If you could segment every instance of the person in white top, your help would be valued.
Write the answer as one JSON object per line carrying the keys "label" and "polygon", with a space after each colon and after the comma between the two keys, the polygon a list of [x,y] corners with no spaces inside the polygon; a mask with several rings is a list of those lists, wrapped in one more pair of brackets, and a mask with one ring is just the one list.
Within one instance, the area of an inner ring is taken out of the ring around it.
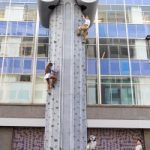
{"label": "person in white top", "polygon": [[82,35],[83,36],[83,40],[86,40],[87,39],[88,31],[88,30],[90,26],[91,21],[90,20],[88,16],[83,16],[84,22],[84,24],[78,27],[78,31],[77,35],[79,36]]}
{"label": "person in white top", "polygon": [[142,143],[140,139],[137,139],[137,144],[135,148],[135,150],[143,150],[142,145]]}
{"label": "person in white top", "polygon": [[45,70],[45,74],[44,78],[47,82],[48,90],[47,90],[49,95],[51,95],[51,89],[55,87],[55,84],[57,80],[57,72],[52,69],[53,64],[52,63],[48,63],[46,66]]}

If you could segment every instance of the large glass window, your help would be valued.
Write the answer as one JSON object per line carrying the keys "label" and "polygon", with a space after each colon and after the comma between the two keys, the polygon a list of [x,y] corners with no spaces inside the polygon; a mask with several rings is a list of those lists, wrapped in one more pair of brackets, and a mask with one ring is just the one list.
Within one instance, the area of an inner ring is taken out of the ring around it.
{"label": "large glass window", "polygon": [[35,83],[35,90],[34,97],[35,95],[34,99],[34,103],[45,103],[46,102],[47,90],[47,84],[45,80],[43,83],[43,77],[44,75],[39,76],[41,75],[37,75]]}
{"label": "large glass window", "polygon": [[103,58],[101,59],[106,58],[128,58],[128,48],[126,39],[107,39],[101,38],[100,41],[100,58]]}
{"label": "large glass window", "polygon": [[98,8],[98,21],[101,22],[119,22],[117,23],[121,22],[123,23],[125,22],[125,18],[124,9],[122,5],[99,5]]}
{"label": "large glass window", "polygon": [[4,19],[5,17],[5,9],[4,5],[0,3],[0,20],[6,20]]}
{"label": "large glass window", "polygon": [[33,38],[29,37],[25,37],[21,38],[17,37],[7,37],[7,38],[6,40],[3,36],[1,39],[0,37],[0,56],[15,57],[23,56],[24,57],[31,57],[33,52],[34,47]]}
{"label": "large glass window", "polygon": [[48,38],[46,37],[39,37],[38,42],[38,49],[37,56],[40,57],[48,57],[48,46],[49,48],[48,43]]}
{"label": "large glass window", "polygon": [[135,59],[140,59],[144,60],[148,59],[148,52],[146,46],[146,41],[145,40],[141,40],[137,39],[138,40],[134,39],[130,39],[129,42],[129,48],[130,54],[130,58]]}
{"label": "large glass window", "polygon": [[120,77],[103,77],[101,81],[102,83],[101,90],[102,100],[102,104],[133,104],[132,99],[131,89],[130,78],[126,77],[128,78]]}
{"label": "large glass window", "polygon": [[34,3],[34,5],[32,4],[25,4],[24,9],[24,16],[23,17],[24,21],[32,21],[36,20],[37,14],[36,12],[38,11],[36,11],[37,7]]}
{"label": "large glass window", "polygon": [[23,20],[23,16],[24,6],[22,5],[18,6],[20,5],[14,5],[6,7],[5,12],[5,16],[7,20],[12,21],[22,21]]}
{"label": "large glass window", "polygon": [[6,3],[2,3],[0,7],[0,20],[4,20],[5,19],[11,21],[35,21],[37,16],[36,10],[37,6],[37,4],[28,3],[30,4],[24,3],[13,3],[9,6],[7,5],[3,5]]}
{"label": "large glass window", "polygon": [[96,45],[87,45],[86,52],[88,58],[96,58]]}
{"label": "large glass window", "polygon": [[146,6],[146,5],[144,6],[126,6],[127,18],[127,22],[130,23],[135,23],[139,24],[146,23],[150,23],[150,6]]}
{"label": "large glass window", "polygon": [[133,88],[135,92],[135,99],[137,104],[142,105],[150,105],[150,91],[149,93],[150,85],[150,78],[135,78],[134,76],[133,81]]}
{"label": "large glass window", "polygon": [[149,89],[150,87],[150,79],[149,77],[145,78],[135,77],[132,78],[133,85],[131,85],[131,81],[130,77],[102,77],[102,81],[101,79],[102,85],[101,90],[102,100],[102,104],[126,104],[130,105],[132,104],[145,105],[149,105],[150,103],[149,99],[150,99]]}
{"label": "large glass window", "polygon": [[26,75],[3,75],[2,82],[4,84],[0,84],[0,90],[1,88],[0,92],[3,94],[0,96],[0,102],[5,103],[31,103],[32,101],[32,86],[31,77],[30,75],[24,76]]}
{"label": "large glass window", "polygon": [[25,56],[25,57],[29,56],[27,57],[32,56],[34,48],[34,42],[33,44],[34,40],[33,42],[34,38],[29,37],[25,37],[23,38],[22,39],[20,46],[20,56]]}
{"label": "large glass window", "polygon": [[96,80],[94,79],[88,79],[87,82],[87,104],[97,104],[97,87]]}

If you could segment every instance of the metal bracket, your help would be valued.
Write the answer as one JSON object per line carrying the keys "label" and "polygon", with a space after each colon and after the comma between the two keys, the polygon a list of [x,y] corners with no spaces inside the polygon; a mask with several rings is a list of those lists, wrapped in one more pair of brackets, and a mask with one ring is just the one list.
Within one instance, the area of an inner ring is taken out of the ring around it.
{"label": "metal bracket", "polygon": [[[49,21],[50,15],[52,12],[54,8],[58,6],[61,0],[38,0],[39,14],[41,23],[44,27],[49,28]],[[75,0],[75,1],[77,4],[81,9],[84,15],[88,15],[91,21],[91,24],[94,20],[96,11],[98,0]]]}
{"label": "metal bracket", "polygon": [[58,6],[59,2],[60,4],[60,0],[38,0],[39,14],[41,23],[44,27],[49,28],[49,21],[50,15],[55,7]]}
{"label": "metal bracket", "polygon": [[84,15],[88,15],[91,21],[91,23],[94,21],[97,7],[98,0],[75,0],[77,4],[81,9]]}

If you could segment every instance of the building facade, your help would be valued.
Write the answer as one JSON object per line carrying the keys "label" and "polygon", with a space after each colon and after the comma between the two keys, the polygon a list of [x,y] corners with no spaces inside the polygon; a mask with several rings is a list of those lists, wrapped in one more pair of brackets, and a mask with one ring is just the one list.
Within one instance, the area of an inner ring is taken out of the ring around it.
{"label": "building facade", "polygon": [[[93,134],[97,136],[97,150],[133,150],[136,144],[136,139],[141,138],[143,142],[143,146],[146,150],[150,149],[149,139],[150,141],[150,91],[150,40],[145,38],[150,34],[150,0],[99,0],[95,21],[89,31],[89,39],[86,45],[87,67],[87,109],[88,135]],[[37,0],[0,0],[0,131],[0,136],[2,140],[0,143],[0,147],[4,150],[17,149],[21,148],[25,150],[43,150],[44,120],[44,113],[46,97],[46,83],[43,79],[45,66],[48,60],[48,38],[49,34],[48,29],[42,27],[39,21],[37,6]]]}

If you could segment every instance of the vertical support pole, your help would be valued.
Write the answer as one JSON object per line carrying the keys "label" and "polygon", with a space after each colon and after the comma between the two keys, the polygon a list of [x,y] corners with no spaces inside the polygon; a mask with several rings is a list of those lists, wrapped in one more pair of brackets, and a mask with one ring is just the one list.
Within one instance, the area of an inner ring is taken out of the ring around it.
{"label": "vertical support pole", "polygon": [[74,1],[66,0],[62,0],[59,6],[56,7],[50,17],[50,21],[49,26],[50,30],[49,45],[49,54],[51,62],[54,63],[54,69],[58,71],[58,80],[55,87],[52,91],[52,96],[47,96],[46,113],[45,138],[44,150],[85,150],[86,148],[87,131],[86,120],[86,82],[85,51],[85,47],[82,43],[82,39],[76,35],[77,28],[82,22],[82,14],[80,8],[76,5]]}

